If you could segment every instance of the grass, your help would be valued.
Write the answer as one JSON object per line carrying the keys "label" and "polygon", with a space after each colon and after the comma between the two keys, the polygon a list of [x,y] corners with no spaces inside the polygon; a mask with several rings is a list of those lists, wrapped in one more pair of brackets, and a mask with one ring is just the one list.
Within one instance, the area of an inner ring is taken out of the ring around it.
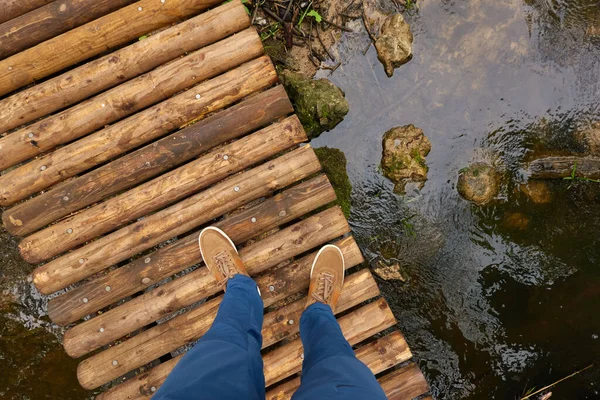
{"label": "grass", "polygon": [[593,179],[585,177],[580,177],[576,176],[577,168],[577,163],[575,162],[573,167],[571,171],[571,175],[568,177],[564,177],[563,180],[568,180],[572,181],[568,188],[571,188],[575,182],[580,182],[584,181],[589,182],[600,183],[600,180],[596,179]]}
{"label": "grass", "polygon": [[535,388],[532,388],[528,390],[525,394],[520,400],[528,400],[533,396],[551,388],[561,382],[573,377],[586,370],[593,367],[594,365],[595,364],[591,364],[586,367],[575,372],[567,376],[562,378],[555,382],[540,389],[534,392]]}

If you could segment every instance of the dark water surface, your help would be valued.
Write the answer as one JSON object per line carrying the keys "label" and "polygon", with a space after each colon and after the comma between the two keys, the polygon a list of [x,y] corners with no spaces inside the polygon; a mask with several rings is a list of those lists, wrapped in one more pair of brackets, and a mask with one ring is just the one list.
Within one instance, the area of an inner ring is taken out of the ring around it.
{"label": "dark water surface", "polygon": [[[530,388],[540,388],[596,362],[593,368],[556,386],[552,399],[600,399],[600,184],[584,182],[571,185],[566,181],[550,182],[553,202],[536,206],[518,190],[526,179],[521,169],[522,162],[537,152],[581,152],[573,134],[600,120],[600,38],[589,35],[600,23],[600,1],[433,1],[425,0],[405,15],[414,32],[413,59],[387,78],[372,46],[365,57],[362,53],[369,41],[358,20],[353,26],[356,32],[344,35],[337,54],[344,62],[331,76],[324,70],[317,76],[328,77],[344,90],[350,105],[350,113],[334,131],[322,135],[313,145],[337,147],[346,153],[353,190],[352,226],[369,262],[399,262],[409,279],[408,283],[381,283],[414,354],[432,386],[436,399],[517,399]],[[429,179],[422,190],[410,189],[405,197],[393,194],[393,185],[379,173],[382,134],[392,127],[409,124],[420,126],[433,144],[427,159]],[[473,206],[460,198],[455,189],[458,171],[473,161],[487,161],[499,167],[504,175],[502,195],[493,205],[484,208]]]}

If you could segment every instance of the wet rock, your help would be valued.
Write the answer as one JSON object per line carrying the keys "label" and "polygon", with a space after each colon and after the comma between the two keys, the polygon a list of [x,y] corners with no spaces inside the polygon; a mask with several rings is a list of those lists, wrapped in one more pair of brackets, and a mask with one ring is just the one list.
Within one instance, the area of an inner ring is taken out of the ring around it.
{"label": "wet rock", "polygon": [[427,176],[428,168],[425,162],[425,158],[431,150],[431,144],[428,138],[424,135],[422,130],[412,125],[397,127],[391,129],[384,134],[383,139],[383,155],[381,164],[384,176],[396,183],[395,192],[403,193],[406,185],[409,181],[416,182],[423,182],[427,180]]}
{"label": "wet rock", "polygon": [[412,44],[413,38],[410,27],[401,14],[394,14],[386,19],[382,26],[380,35],[375,42],[375,46],[378,54],[378,58],[383,65],[386,73],[390,78],[393,74],[394,70],[412,59]]}
{"label": "wet rock", "polygon": [[522,231],[527,229],[530,223],[530,219],[526,214],[519,212],[508,212],[504,217],[502,223],[505,228],[511,230],[518,230]]}
{"label": "wet rock", "polygon": [[381,262],[379,262],[377,266],[373,268],[373,272],[379,277],[384,280],[388,281],[393,280],[398,280],[403,282],[407,281],[406,277],[402,274],[400,264],[395,264],[388,266]]}
{"label": "wet rock", "polygon": [[538,204],[546,204],[552,202],[552,193],[548,187],[547,183],[539,180],[531,180],[526,184],[519,185],[521,190],[533,203]]}
{"label": "wet rock", "polygon": [[490,164],[479,162],[471,165],[465,168],[460,171],[457,185],[457,189],[460,195],[467,200],[479,205],[484,205],[488,203],[498,195],[500,186],[500,175]]}
{"label": "wet rock", "polygon": [[316,137],[323,132],[333,129],[337,124],[341,122],[349,110],[348,102],[345,98],[344,92],[327,80],[323,79],[314,80],[300,74],[287,70],[281,73],[280,77],[284,86],[294,105],[297,114],[307,133],[310,139]]}
{"label": "wet rock", "polygon": [[347,161],[343,152],[335,148],[324,147],[320,148],[315,148],[314,150],[322,166],[324,172],[327,176],[333,187],[337,197],[335,204],[339,205],[347,218],[349,216],[351,207],[351,196],[352,186],[347,173],[346,167]]}
{"label": "wet rock", "polygon": [[576,133],[575,135],[576,139],[587,151],[593,155],[600,155],[600,122],[595,122],[590,125],[588,129],[585,129]]}

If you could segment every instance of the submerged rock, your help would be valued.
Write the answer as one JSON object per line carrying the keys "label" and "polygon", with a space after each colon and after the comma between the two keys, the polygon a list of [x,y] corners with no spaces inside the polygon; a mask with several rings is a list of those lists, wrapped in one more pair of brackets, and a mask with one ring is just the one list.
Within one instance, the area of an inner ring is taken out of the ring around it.
{"label": "submerged rock", "polygon": [[595,122],[590,125],[588,129],[581,130],[575,134],[576,139],[587,151],[593,155],[600,155],[600,122]]}
{"label": "submerged rock", "polygon": [[351,196],[352,186],[347,173],[346,167],[347,161],[343,152],[338,149],[326,147],[316,148],[314,150],[323,168],[323,171],[327,176],[333,187],[337,197],[335,204],[340,206],[345,216],[348,217],[350,213],[351,205]]}
{"label": "submerged rock", "polygon": [[385,133],[383,137],[383,153],[381,165],[384,175],[396,184],[395,191],[399,193],[403,193],[406,185],[409,181],[416,182],[423,182],[427,180],[427,176],[428,168],[425,162],[425,158],[431,150],[431,144],[428,138],[424,135],[422,130],[411,124],[406,126],[392,128]]}
{"label": "submerged rock", "polygon": [[552,202],[552,193],[548,187],[547,183],[539,180],[531,180],[526,184],[522,184],[520,187],[521,191],[535,204],[546,204]]}
{"label": "submerged rock", "polygon": [[390,77],[393,75],[394,69],[399,67],[409,61],[412,57],[412,46],[413,38],[410,27],[401,14],[394,14],[386,19],[381,29],[381,33],[375,42],[375,46],[378,54],[378,58],[383,65],[386,73]]}
{"label": "submerged rock", "polygon": [[523,231],[527,229],[530,223],[530,218],[525,214],[521,212],[508,212],[504,217],[502,223],[506,229]]}
{"label": "submerged rock", "polygon": [[465,168],[460,171],[457,185],[457,189],[460,195],[467,200],[479,205],[484,205],[488,203],[498,195],[500,186],[500,175],[490,164],[479,162],[471,165]]}
{"label": "submerged rock", "polygon": [[394,264],[389,266],[379,262],[377,266],[373,268],[373,272],[379,277],[384,280],[388,281],[393,280],[398,280],[404,282],[407,280],[401,271],[401,268],[399,264]]}
{"label": "submerged rock", "polygon": [[280,77],[284,86],[294,105],[297,114],[307,133],[310,139],[316,137],[323,132],[333,129],[337,124],[341,122],[349,110],[348,102],[345,98],[344,92],[326,79],[322,79],[314,80],[303,75],[287,70],[281,73]]}

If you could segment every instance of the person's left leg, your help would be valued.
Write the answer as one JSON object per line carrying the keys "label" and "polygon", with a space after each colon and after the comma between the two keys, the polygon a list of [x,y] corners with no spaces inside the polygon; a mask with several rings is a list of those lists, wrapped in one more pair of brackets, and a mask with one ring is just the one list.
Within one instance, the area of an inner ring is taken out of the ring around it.
{"label": "person's left leg", "polygon": [[[225,256],[217,250],[215,266],[221,267],[232,258],[233,264],[225,265],[225,271],[227,290],[212,327],[180,361],[176,366],[153,398],[157,400],[232,400],[242,399],[265,400],[265,384],[262,358],[260,352],[262,344],[263,303],[258,291],[256,283],[246,274],[240,259],[236,261],[237,253]],[[208,266],[211,261],[209,256],[205,260]]]}

